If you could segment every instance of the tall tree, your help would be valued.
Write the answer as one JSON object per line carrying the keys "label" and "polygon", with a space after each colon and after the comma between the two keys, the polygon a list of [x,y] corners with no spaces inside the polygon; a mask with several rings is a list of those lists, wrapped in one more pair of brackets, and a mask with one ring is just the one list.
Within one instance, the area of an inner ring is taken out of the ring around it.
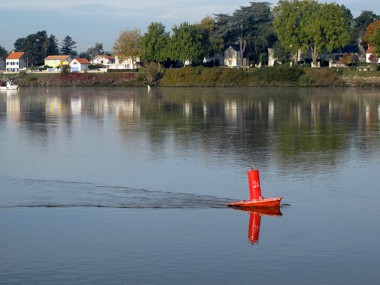
{"label": "tall tree", "polygon": [[215,19],[209,16],[208,16],[204,18],[197,24],[196,25],[202,35],[202,40],[206,47],[206,56],[211,56],[216,52],[220,52],[223,48],[223,39],[220,37],[213,37],[213,36],[215,29]]}
{"label": "tall tree", "polygon": [[77,46],[76,47],[76,43],[69,35],[65,35],[67,36],[62,40],[60,47],[60,54],[65,55],[69,55],[73,57],[75,57],[77,54],[76,50],[75,50]]}
{"label": "tall tree", "polygon": [[371,23],[367,26],[364,33],[362,37],[362,42],[361,44],[367,48],[370,44],[374,45],[372,42],[372,38],[376,31],[380,29],[380,20],[379,20]]}
{"label": "tall tree", "polygon": [[311,48],[313,63],[317,66],[317,59],[319,54],[327,50],[331,52],[335,49],[345,46],[349,41],[350,37],[350,31],[345,16],[345,11],[342,7],[335,3],[324,3],[322,4],[316,4],[314,9],[310,12],[310,17],[305,18],[303,22],[303,27],[306,36],[309,42],[309,47]]}
{"label": "tall tree", "polygon": [[48,41],[48,37],[46,31],[40,31],[36,33],[28,35],[27,37],[17,39],[14,45],[16,51],[21,51],[25,52],[25,56],[27,59],[29,65],[42,65],[47,54]]}
{"label": "tall tree", "polygon": [[0,45],[0,59],[3,59],[7,57],[8,53],[3,46]]}
{"label": "tall tree", "polygon": [[298,58],[298,54],[299,50],[307,50],[307,41],[302,32],[301,27],[301,22],[304,16],[306,8],[302,1],[294,0],[280,0],[273,10],[274,17],[273,24],[274,29],[277,35],[282,47],[293,55],[294,61],[296,62]]}
{"label": "tall tree", "polygon": [[58,55],[59,53],[58,41],[54,35],[50,35],[48,39],[47,46],[47,51],[46,55],[48,56],[51,55]]}
{"label": "tall tree", "polygon": [[202,35],[199,29],[194,25],[188,23],[188,22],[184,22],[177,26],[173,26],[172,30],[172,34],[169,45],[169,55],[171,60],[175,61],[179,61],[183,63],[188,60],[198,63],[202,61],[204,57],[206,52],[206,48],[202,40]]}
{"label": "tall tree", "polygon": [[170,40],[170,34],[165,31],[165,27],[162,23],[156,22],[152,22],[148,27],[147,32],[142,36],[141,41],[141,56],[143,60],[154,62],[164,63],[168,58],[168,44]]}
{"label": "tall tree", "polygon": [[141,34],[139,29],[135,29],[131,30],[127,29],[127,30],[122,31],[118,38],[115,42],[113,46],[113,49],[116,55],[122,60],[129,57],[133,60],[131,61],[134,67],[138,59],[141,55],[141,47],[140,43],[141,39]]}
{"label": "tall tree", "polygon": [[365,10],[361,12],[361,13],[358,17],[354,18],[354,22],[353,27],[352,36],[356,43],[360,43],[363,35],[365,31],[369,24],[378,20],[380,20],[380,16],[371,11]]}
{"label": "tall tree", "polygon": [[250,2],[250,6],[242,6],[230,16],[223,14],[217,14],[216,17],[215,34],[223,37],[225,41],[225,44],[231,44],[237,42],[239,43],[240,51],[240,61],[242,62],[247,46],[251,52],[257,56],[260,52],[268,46],[268,40],[271,34],[273,34],[272,23],[272,15],[270,9],[270,3],[266,2]]}
{"label": "tall tree", "polygon": [[327,3],[321,4],[314,0],[281,0],[274,10],[274,28],[283,47],[287,50],[295,55],[294,59],[297,59],[297,54],[300,49],[304,51],[310,48],[312,53],[313,63],[317,65],[317,58],[320,53],[327,50],[331,51],[344,46],[348,43],[350,37],[349,30],[349,26],[350,18],[346,8],[334,3],[329,4]]}

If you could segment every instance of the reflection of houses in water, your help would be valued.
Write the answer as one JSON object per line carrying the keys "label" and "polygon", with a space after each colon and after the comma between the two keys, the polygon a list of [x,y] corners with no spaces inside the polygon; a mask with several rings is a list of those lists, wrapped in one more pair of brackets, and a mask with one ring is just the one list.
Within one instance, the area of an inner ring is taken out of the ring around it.
{"label": "reflection of houses in water", "polygon": [[71,97],[70,103],[70,107],[71,115],[80,115],[82,111],[82,104],[81,97]]}
{"label": "reflection of houses in water", "polygon": [[238,110],[237,103],[235,99],[231,100],[229,100],[225,101],[225,106],[224,106],[226,121],[227,121],[232,124],[236,124],[237,123],[238,115]]}
{"label": "reflection of houses in water", "polygon": [[139,104],[132,98],[125,100],[119,100],[110,102],[111,109],[113,109],[115,113],[116,117],[131,118],[139,118],[141,114],[141,109]]}
{"label": "reflection of houses in water", "polygon": [[185,102],[184,105],[183,110],[185,117],[190,117],[192,112],[192,104],[188,102]]}
{"label": "reflection of houses in water", "polygon": [[68,108],[66,104],[65,105],[61,98],[62,97],[47,97],[45,104],[45,108],[46,116],[49,118],[54,117],[58,117],[69,114],[68,113]]}
{"label": "reflection of houses in water", "polygon": [[20,122],[22,118],[21,106],[20,102],[20,98],[18,94],[12,94],[8,96],[7,95],[6,104],[6,108],[7,118],[11,119],[8,121],[13,122]]}
{"label": "reflection of houses in water", "polygon": [[100,97],[96,100],[94,100],[93,105],[92,112],[93,110],[94,114],[100,117],[101,117],[108,113],[110,108],[108,97],[104,96]]}
{"label": "reflection of houses in water", "polygon": [[268,124],[269,126],[273,126],[274,121],[275,109],[273,100],[270,100],[268,103]]}

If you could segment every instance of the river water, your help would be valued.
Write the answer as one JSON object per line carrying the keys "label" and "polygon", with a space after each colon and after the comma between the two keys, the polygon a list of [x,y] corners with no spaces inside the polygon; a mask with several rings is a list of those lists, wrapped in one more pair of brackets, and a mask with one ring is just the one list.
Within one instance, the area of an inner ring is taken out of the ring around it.
{"label": "river water", "polygon": [[[149,91],[144,88],[128,89],[27,88],[16,91],[0,92],[0,284],[346,284],[377,284],[379,278],[380,248],[377,243],[380,236],[380,89],[358,89],[232,88],[153,88]],[[247,171],[253,163],[260,171],[262,193],[264,197],[283,196],[280,212],[257,212],[241,211],[226,207],[227,202],[248,198]]]}

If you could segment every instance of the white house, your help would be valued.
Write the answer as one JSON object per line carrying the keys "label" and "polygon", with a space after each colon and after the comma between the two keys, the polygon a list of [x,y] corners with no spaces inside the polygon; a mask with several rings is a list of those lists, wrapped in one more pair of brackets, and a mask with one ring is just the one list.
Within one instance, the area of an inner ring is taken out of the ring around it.
{"label": "white house", "polygon": [[93,64],[97,64],[106,66],[110,66],[115,64],[115,58],[114,56],[104,55],[98,55],[90,62]]}
{"label": "white house", "polygon": [[[367,63],[371,63],[370,59],[371,55],[376,55],[375,52],[375,48],[376,47],[372,46],[368,48],[366,52],[366,61]],[[378,60],[378,63],[380,63],[380,56],[377,56]]]}
{"label": "white house", "polygon": [[83,58],[74,58],[69,64],[71,72],[83,72],[88,71],[88,67],[90,64],[90,63],[87,59]]}
{"label": "white house", "polygon": [[23,52],[16,52],[12,51],[8,56],[6,59],[6,71],[11,72],[19,72],[20,69],[23,69],[27,67],[27,61],[24,56],[25,53]]}
{"label": "white house", "polygon": [[247,59],[245,58],[243,58],[243,62],[241,64],[240,59],[240,47],[237,45],[230,45],[224,52],[224,66],[232,68],[237,67],[237,68],[247,66]]}
{"label": "white house", "polygon": [[130,57],[125,58],[121,58],[116,55],[115,58],[115,63],[110,65],[109,64],[109,69],[135,69],[140,67],[139,61],[140,63],[140,58],[138,57],[134,58]]}

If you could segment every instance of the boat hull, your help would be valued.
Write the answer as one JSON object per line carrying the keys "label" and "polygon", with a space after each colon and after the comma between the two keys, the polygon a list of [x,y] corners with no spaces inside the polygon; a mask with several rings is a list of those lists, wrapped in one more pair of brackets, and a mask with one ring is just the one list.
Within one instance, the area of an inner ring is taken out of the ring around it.
{"label": "boat hull", "polygon": [[273,198],[267,198],[257,199],[245,200],[228,203],[227,206],[233,207],[250,208],[262,208],[275,207],[279,207],[282,199],[282,197],[275,197]]}

